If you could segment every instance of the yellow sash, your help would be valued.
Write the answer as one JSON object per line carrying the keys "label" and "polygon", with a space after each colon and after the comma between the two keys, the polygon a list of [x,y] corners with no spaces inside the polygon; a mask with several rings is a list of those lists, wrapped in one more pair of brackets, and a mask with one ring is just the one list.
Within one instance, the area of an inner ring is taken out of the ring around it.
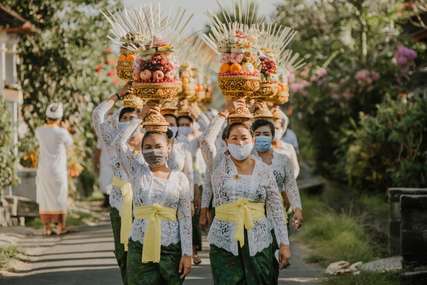
{"label": "yellow sash", "polygon": [[265,217],[265,204],[263,203],[250,202],[249,200],[245,199],[240,199],[236,201],[231,203],[223,204],[215,208],[215,217],[220,220],[228,222],[234,223],[236,228],[235,229],[234,239],[240,242],[240,247],[244,247],[244,231],[245,227],[248,230],[253,228],[255,222]]}
{"label": "yellow sash", "polygon": [[120,211],[121,222],[120,237],[120,241],[124,246],[126,252],[128,249],[128,241],[131,230],[132,224],[132,188],[130,183],[121,179],[121,178],[113,176],[112,181],[112,185],[120,189],[122,194],[123,200],[122,205]]}
{"label": "yellow sash", "polygon": [[143,243],[142,262],[144,263],[151,262],[158,263],[160,262],[161,240],[161,220],[167,220],[176,221],[176,214],[177,210],[173,208],[167,207],[162,206],[158,204],[154,204],[152,205],[142,206],[134,208],[134,214],[135,218],[140,219],[145,219],[146,224]]}

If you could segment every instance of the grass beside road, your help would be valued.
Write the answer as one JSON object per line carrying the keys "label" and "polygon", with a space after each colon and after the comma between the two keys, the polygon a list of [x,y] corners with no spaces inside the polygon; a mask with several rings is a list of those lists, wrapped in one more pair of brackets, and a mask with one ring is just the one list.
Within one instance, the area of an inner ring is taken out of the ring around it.
{"label": "grass beside road", "polygon": [[9,246],[1,246],[0,249],[0,270],[6,269],[7,266],[11,259],[12,259],[17,256],[17,255],[19,252],[16,246],[12,245],[7,245]]}
{"label": "grass beside road", "polygon": [[365,229],[361,218],[343,212],[338,213],[324,202],[320,196],[303,195],[305,224],[303,228],[297,235],[297,239],[310,248],[311,252],[306,261],[319,263],[325,267],[332,262],[343,260],[351,262],[356,262],[361,261],[365,262],[371,260],[376,256],[375,245],[371,240]]}
{"label": "grass beside road", "polygon": [[[306,261],[318,263],[325,267],[333,262],[344,260],[353,263],[360,261],[365,262],[387,256],[387,234],[388,204],[384,196],[363,194],[339,187],[332,187],[328,185],[323,194],[313,195],[302,194],[305,221],[303,229],[295,235],[296,240],[310,248]],[[367,273],[363,272],[358,275],[343,275],[325,278],[322,285],[399,285],[399,274],[381,273]]]}

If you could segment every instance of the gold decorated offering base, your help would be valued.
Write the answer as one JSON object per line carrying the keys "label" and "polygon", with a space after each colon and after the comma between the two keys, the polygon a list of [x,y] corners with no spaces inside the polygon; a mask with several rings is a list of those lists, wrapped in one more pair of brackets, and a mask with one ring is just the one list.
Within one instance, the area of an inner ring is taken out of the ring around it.
{"label": "gold decorated offering base", "polygon": [[244,123],[250,121],[253,117],[248,108],[246,107],[241,107],[236,109],[231,113],[229,114],[228,119],[229,124],[238,123]]}
{"label": "gold decorated offering base", "polygon": [[287,103],[289,99],[289,88],[287,84],[279,82],[278,85],[278,92],[274,95],[269,98],[268,99],[269,102],[271,102],[276,105],[281,105]]}
{"label": "gold decorated offering base", "polygon": [[155,112],[151,111],[144,119],[142,125],[144,129],[148,132],[159,132],[166,133],[168,129],[169,124],[163,116],[159,112]]}
{"label": "gold decorated offering base", "polygon": [[128,94],[123,97],[123,106],[126,107],[138,109],[140,109],[142,108],[144,103],[142,99],[139,97],[133,94]]}
{"label": "gold decorated offering base", "polygon": [[224,95],[224,96],[235,99],[242,98],[249,96],[254,92],[258,90],[260,86],[260,82],[259,77],[255,76],[235,75],[232,76],[218,75],[218,83],[219,87]]}
{"label": "gold decorated offering base", "polygon": [[168,100],[164,102],[161,107],[161,111],[160,111],[163,116],[167,115],[171,115],[175,116],[178,108],[177,106],[177,102],[174,100]]}
{"label": "gold decorated offering base", "polygon": [[256,103],[255,104],[254,119],[262,119],[271,120],[273,119],[273,115],[268,106],[266,102],[258,102]]}
{"label": "gold decorated offering base", "polygon": [[254,99],[263,100],[264,100],[277,94],[278,90],[278,86],[277,82],[260,81],[260,87],[256,92],[252,93],[250,97]]}
{"label": "gold decorated offering base", "polygon": [[183,116],[187,117],[191,117],[191,118],[193,117],[191,112],[190,109],[186,108],[184,109],[179,109],[177,112],[177,117],[183,117]]}
{"label": "gold decorated offering base", "polygon": [[133,82],[132,87],[134,90],[134,94],[146,101],[158,101],[159,103],[165,100],[173,99],[177,96],[179,91],[181,87],[181,83],[178,81],[174,82],[158,83],[149,83]]}
{"label": "gold decorated offering base", "polygon": [[273,117],[272,116],[273,121],[280,122],[282,117],[281,118],[281,113],[278,107],[274,107],[272,111],[272,115]]}
{"label": "gold decorated offering base", "polygon": [[275,105],[281,105],[287,103],[289,100],[289,94],[287,93],[279,93],[272,96],[267,99],[268,101]]}

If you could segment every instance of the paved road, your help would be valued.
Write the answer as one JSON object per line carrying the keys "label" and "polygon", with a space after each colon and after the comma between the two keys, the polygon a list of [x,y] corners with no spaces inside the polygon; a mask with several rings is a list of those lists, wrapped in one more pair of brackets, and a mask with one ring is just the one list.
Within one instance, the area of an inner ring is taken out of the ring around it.
{"label": "paved road", "polygon": [[[0,285],[102,285],[116,285],[121,284],[120,278],[112,250],[113,246],[111,229],[108,223],[99,225],[82,227],[77,231],[61,238],[53,238],[33,237],[23,240],[20,245],[26,248],[29,257],[23,258],[23,262],[17,266],[16,272],[7,277],[0,278]],[[315,278],[320,275],[321,269],[314,265],[304,264],[299,247],[294,247],[291,267],[281,273],[279,284],[294,285],[316,285]],[[192,285],[200,284],[205,285],[212,284],[208,255],[205,250],[201,255],[203,259],[203,265],[194,267],[190,275],[186,279],[185,284]]]}

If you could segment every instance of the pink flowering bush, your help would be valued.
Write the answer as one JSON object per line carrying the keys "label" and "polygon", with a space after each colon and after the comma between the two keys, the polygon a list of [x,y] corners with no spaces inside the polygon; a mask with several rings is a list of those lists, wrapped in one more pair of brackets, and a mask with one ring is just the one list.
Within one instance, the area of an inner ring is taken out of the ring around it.
{"label": "pink flowering bush", "polygon": [[410,48],[408,48],[402,45],[399,45],[396,50],[394,54],[394,59],[397,64],[402,67],[406,66],[409,64],[414,62],[414,61],[417,57],[417,52],[414,50]]}
{"label": "pink flowering bush", "polygon": [[367,86],[371,85],[376,81],[380,79],[380,75],[375,71],[367,70],[368,69],[364,69],[357,71],[357,73],[355,74],[355,78],[358,82],[360,85],[364,85]]}
{"label": "pink flowering bush", "polygon": [[[382,103],[387,95],[393,100],[397,100],[400,93],[407,93],[418,84],[414,76],[418,62],[427,57],[426,52],[427,48],[408,39],[408,35],[403,32],[400,26],[402,19],[398,9],[386,1],[372,1],[364,0],[362,5],[357,5],[358,1],[314,1],[315,4],[297,0],[282,0],[285,2],[277,8],[277,21],[284,25],[293,27],[297,32],[292,48],[308,58],[307,65],[293,76],[289,83],[290,89],[290,103],[295,115],[290,119],[297,133],[306,134],[307,150],[302,145],[302,154],[314,161],[317,168],[322,174],[332,176],[336,179],[346,180],[345,166],[346,162],[344,158],[352,139],[348,134],[350,129],[360,126],[360,112],[373,117],[378,113],[377,105]],[[418,82],[424,81],[422,74]],[[365,22],[366,26],[360,25]]]}

